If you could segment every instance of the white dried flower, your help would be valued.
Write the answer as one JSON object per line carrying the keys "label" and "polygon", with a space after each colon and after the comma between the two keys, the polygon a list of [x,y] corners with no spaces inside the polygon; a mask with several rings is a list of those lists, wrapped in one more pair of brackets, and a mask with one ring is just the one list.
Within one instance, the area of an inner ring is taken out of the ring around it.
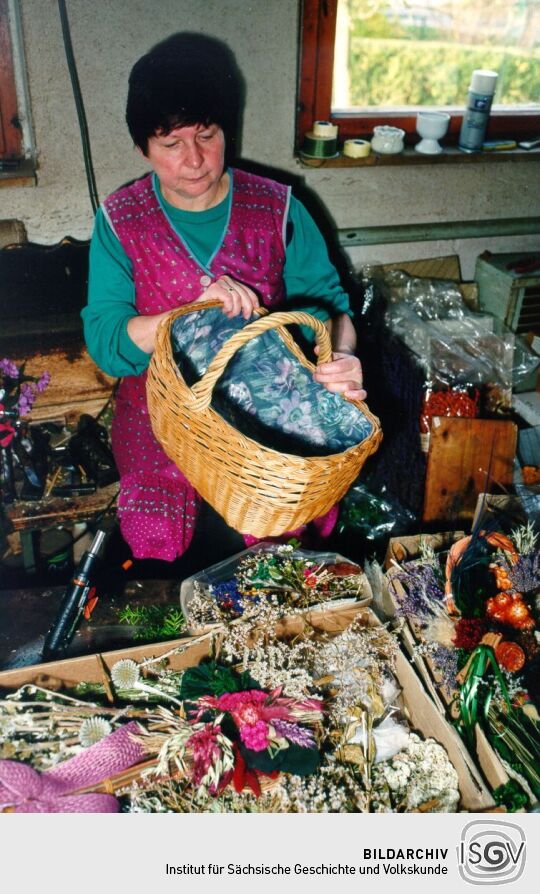
{"label": "white dried flower", "polygon": [[392,759],[377,765],[374,769],[372,779],[375,790],[383,790],[385,783],[392,792],[394,803],[401,802],[407,811],[414,810],[422,804],[434,800],[437,804],[431,809],[435,812],[455,812],[459,802],[458,776],[443,747],[432,739],[421,740],[415,733],[411,733],[406,748]]}
{"label": "white dried flower", "polygon": [[517,549],[518,553],[526,555],[533,552],[535,549],[538,538],[538,535],[532,522],[528,521],[527,525],[523,525],[511,531],[511,537]]}
{"label": "white dried flower", "polygon": [[[111,670],[111,678],[114,686],[120,690],[136,690],[142,692],[148,693],[157,698],[163,698],[177,705],[181,706],[183,703],[173,696],[169,690],[170,687],[166,686],[164,691],[158,686],[144,682],[141,678],[140,669],[136,662],[130,659],[122,659],[114,664]],[[173,682],[173,691],[175,690],[174,681]]]}
{"label": "white dried flower", "polygon": [[419,548],[420,546],[420,564],[427,564],[435,566],[433,567],[438,567],[439,561],[433,547],[427,538],[420,537]]}
{"label": "white dried flower", "polygon": [[100,741],[112,732],[112,727],[110,723],[106,718],[98,716],[86,718],[82,723],[79,732],[79,741],[84,748],[89,747]]}
{"label": "white dried flower", "polygon": [[136,662],[130,659],[122,659],[114,664],[111,670],[111,678],[114,686],[120,689],[132,689],[136,688],[140,678],[140,671]]}

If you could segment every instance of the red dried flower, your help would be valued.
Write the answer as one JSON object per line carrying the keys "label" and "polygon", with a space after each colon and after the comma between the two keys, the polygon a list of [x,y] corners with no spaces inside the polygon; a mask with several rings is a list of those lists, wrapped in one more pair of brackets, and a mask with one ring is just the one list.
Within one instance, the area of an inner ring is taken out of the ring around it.
{"label": "red dried flower", "polygon": [[482,619],[474,619],[460,618],[455,625],[455,632],[453,640],[455,647],[468,651],[472,651],[478,645],[486,631],[486,622]]}
{"label": "red dried flower", "polygon": [[12,441],[16,431],[9,421],[0,423],[0,447],[7,447]]}

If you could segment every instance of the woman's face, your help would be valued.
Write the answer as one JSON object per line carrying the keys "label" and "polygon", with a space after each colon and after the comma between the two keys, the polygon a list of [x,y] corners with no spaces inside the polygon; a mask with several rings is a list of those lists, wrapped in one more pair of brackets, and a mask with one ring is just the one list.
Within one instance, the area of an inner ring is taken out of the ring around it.
{"label": "woman's face", "polygon": [[187,210],[205,210],[224,198],[222,182],[225,142],[223,130],[215,123],[208,126],[195,125],[176,128],[166,135],[155,135],[149,138],[146,156],[159,180],[162,192],[166,200],[176,207]]}

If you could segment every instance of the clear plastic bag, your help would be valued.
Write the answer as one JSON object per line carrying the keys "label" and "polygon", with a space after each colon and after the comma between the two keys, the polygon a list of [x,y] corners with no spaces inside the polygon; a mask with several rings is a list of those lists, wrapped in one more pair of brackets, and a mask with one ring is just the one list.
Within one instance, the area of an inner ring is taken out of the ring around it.
{"label": "clear plastic bag", "polygon": [[[333,597],[331,587],[328,595],[334,605],[344,601],[358,601],[362,604],[367,604],[371,599],[371,589],[362,568],[346,557],[334,551],[312,551],[286,544],[277,544],[269,542],[260,542],[239,553],[198,572],[181,583],[180,594],[180,605],[186,619],[188,632],[192,634],[200,631],[192,616],[190,605],[197,596],[201,596],[210,602],[221,601],[223,594],[219,591],[231,584],[237,590],[237,583],[235,579],[247,560],[265,559],[274,556],[277,561],[266,581],[253,579],[253,587],[263,592],[286,595],[291,588],[289,582],[280,577],[280,563],[298,560],[302,563],[309,563],[319,572],[325,569],[346,583],[345,587],[339,587],[339,599]],[[351,578],[346,575],[354,575],[354,587],[349,591],[345,591]],[[312,608],[317,605],[317,598],[312,599]],[[238,598],[238,592],[232,599]],[[312,590],[315,595],[319,590]]]}
{"label": "clear plastic bag", "polygon": [[400,270],[388,272],[383,281],[383,289],[387,304],[385,319],[391,331],[401,338],[416,355],[423,366],[433,387],[478,386],[495,387],[509,395],[513,386],[518,384],[534,371],[540,362],[540,358],[530,350],[526,342],[489,314],[472,312],[465,304],[458,286],[454,282],[413,277]]}
{"label": "clear plastic bag", "polygon": [[379,540],[399,531],[402,532],[415,522],[416,518],[413,513],[398,505],[385,494],[374,494],[363,484],[356,484],[347,493],[341,504],[337,531],[341,534],[353,531],[368,540],[373,541]]}

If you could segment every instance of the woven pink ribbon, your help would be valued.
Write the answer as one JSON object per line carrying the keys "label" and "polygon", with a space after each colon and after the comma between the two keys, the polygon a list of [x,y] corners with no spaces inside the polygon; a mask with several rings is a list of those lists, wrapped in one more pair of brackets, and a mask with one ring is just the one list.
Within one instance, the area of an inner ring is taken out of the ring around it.
{"label": "woven pink ribbon", "polygon": [[132,735],[140,733],[140,728],[136,722],[130,722],[70,759],[47,771],[40,773],[26,764],[9,760],[0,760],[0,811],[9,808],[18,813],[117,813],[120,805],[113,795],[100,793],[72,794],[79,789],[97,784],[143,760],[146,756],[142,746],[132,739]]}

